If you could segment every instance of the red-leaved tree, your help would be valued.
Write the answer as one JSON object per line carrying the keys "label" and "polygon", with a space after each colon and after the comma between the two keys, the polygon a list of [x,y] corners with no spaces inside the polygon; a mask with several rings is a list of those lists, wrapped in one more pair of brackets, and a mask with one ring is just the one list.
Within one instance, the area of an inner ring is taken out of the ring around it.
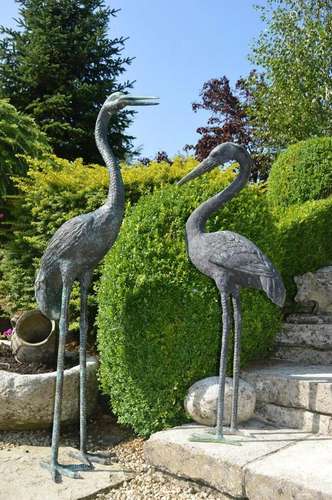
{"label": "red-leaved tree", "polygon": [[231,87],[229,80],[226,76],[217,79],[212,79],[204,83],[200,95],[201,101],[192,104],[193,111],[196,112],[202,109],[211,113],[206,125],[198,128],[197,133],[201,136],[196,145],[188,145],[183,148],[187,151],[194,150],[195,156],[199,160],[206,158],[212,149],[216,146],[224,142],[233,142],[244,145],[252,155],[255,167],[252,172],[252,181],[263,180],[267,177],[271,156],[265,152],[262,147],[255,138],[252,116],[250,116],[250,104],[251,96],[244,77],[236,82],[234,91]]}

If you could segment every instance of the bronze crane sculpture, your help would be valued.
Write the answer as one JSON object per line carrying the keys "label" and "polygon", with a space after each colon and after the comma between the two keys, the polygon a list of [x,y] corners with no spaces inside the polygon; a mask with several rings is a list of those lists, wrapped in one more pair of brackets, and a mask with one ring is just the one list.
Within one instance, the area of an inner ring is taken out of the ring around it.
{"label": "bronze crane sculpture", "polygon": [[201,204],[189,217],[186,224],[186,235],[189,258],[197,269],[214,280],[219,291],[221,300],[223,332],[220,358],[217,421],[216,431],[211,438],[203,439],[218,442],[224,440],[223,422],[224,418],[224,398],[228,340],[230,331],[230,297],[233,305],[234,327],[233,389],[230,433],[236,433],[238,429],[237,421],[240,360],[241,319],[240,296],[240,288],[253,288],[263,290],[274,303],[282,307],[285,300],[285,290],[281,277],[268,258],[261,252],[259,248],[245,237],[231,231],[205,232],[205,226],[208,218],[227,202],[233,198],[247,183],[250,175],[252,161],[250,156],[244,147],[231,143],[224,143],[214,148],[206,159],[177,183],[182,184],[199,176],[226,162],[235,161],[239,163],[239,173],[232,183],[225,189]]}
{"label": "bronze crane sculpture", "polygon": [[[95,211],[72,218],[63,224],[52,237],[42,258],[35,284],[35,295],[40,310],[52,320],[59,320],[59,339],[52,439],[51,462],[42,465],[50,470],[54,481],[59,482],[62,474],[74,478],[80,477],[78,471],[93,468],[92,463],[100,461],[100,457],[87,452],[86,401],[86,366],[87,308],[88,289],[94,269],[112,246],[117,238],[124,215],[125,199],[124,186],[119,163],[113,153],[108,141],[109,122],[112,115],[127,106],[141,106],[158,104],[157,98],[149,97],[137,97],[117,92],[106,99],[97,117],[95,129],[95,138],[98,149],[109,171],[109,187],[108,196],[104,204]],[[58,459],[63,382],[65,344],[68,325],[68,308],[72,286],[75,280],[79,280],[81,301],[80,314],[80,450],[77,456],[83,464],[66,466],[59,464]]]}

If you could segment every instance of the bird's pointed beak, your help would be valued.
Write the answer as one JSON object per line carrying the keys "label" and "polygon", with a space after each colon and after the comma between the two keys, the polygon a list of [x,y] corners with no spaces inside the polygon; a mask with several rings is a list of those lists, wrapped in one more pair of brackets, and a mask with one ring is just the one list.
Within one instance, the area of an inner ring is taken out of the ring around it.
{"label": "bird's pointed beak", "polygon": [[154,97],[148,96],[149,97],[141,96],[131,96],[127,95],[129,96],[125,96],[124,100],[125,100],[127,106],[145,106],[158,105],[159,103],[159,99],[158,97]]}
{"label": "bird's pointed beak", "polygon": [[215,165],[214,164],[210,157],[208,157],[205,159],[190,172],[177,182],[178,185],[181,185],[205,173],[213,169]]}

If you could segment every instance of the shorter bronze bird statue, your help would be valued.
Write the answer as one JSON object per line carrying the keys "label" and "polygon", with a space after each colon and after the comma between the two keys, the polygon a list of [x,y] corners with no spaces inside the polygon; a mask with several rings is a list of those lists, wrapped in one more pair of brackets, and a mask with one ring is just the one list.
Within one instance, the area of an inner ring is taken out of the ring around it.
{"label": "shorter bronze bird statue", "polygon": [[274,303],[282,307],[285,300],[285,289],[280,275],[269,260],[256,245],[243,236],[230,231],[206,232],[205,226],[209,217],[244,188],[248,181],[251,171],[252,161],[250,156],[244,147],[231,143],[224,143],[214,148],[206,159],[177,183],[182,184],[199,176],[226,162],[235,161],[239,163],[240,169],[238,176],[226,189],[201,204],[189,217],[186,224],[186,233],[188,253],[191,261],[201,272],[214,280],[219,291],[221,300],[223,329],[220,362],[217,416],[217,423],[215,435],[208,440],[220,442],[224,439],[223,423],[224,417],[224,403],[227,351],[230,329],[230,299],[232,300],[234,320],[234,351],[233,374],[233,393],[230,432],[237,433],[237,425],[240,359],[241,319],[240,294],[240,288],[253,288],[263,290]]}

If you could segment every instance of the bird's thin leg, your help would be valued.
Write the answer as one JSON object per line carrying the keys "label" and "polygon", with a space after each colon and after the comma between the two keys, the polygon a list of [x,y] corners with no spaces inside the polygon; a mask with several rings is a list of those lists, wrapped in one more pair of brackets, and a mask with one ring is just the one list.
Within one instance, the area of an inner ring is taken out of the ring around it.
{"label": "bird's thin leg", "polygon": [[[87,413],[86,390],[87,375],[86,374],[86,354],[87,332],[88,328],[87,311],[88,290],[91,280],[91,273],[86,273],[80,281],[80,297],[81,301],[80,314],[80,388],[80,451],[84,459],[87,451]],[[86,459],[87,463],[91,465],[88,459]]]}
{"label": "bird's thin leg", "polygon": [[91,282],[92,274],[90,271],[83,275],[80,281],[80,298],[81,302],[80,311],[80,391],[80,451],[71,453],[72,456],[80,461],[91,469],[93,469],[92,461],[93,462],[105,464],[109,462],[111,456],[95,453],[88,453],[87,448],[87,399],[86,401],[87,391],[86,348],[87,341],[88,321],[88,312],[87,308],[88,298],[88,289]]}
{"label": "bird's thin leg", "polygon": [[227,354],[227,350],[229,331],[230,324],[229,303],[229,297],[227,293],[221,291],[222,321],[223,325],[222,342],[220,360],[219,378],[218,399],[217,416],[216,437],[219,439],[223,439],[223,430],[224,408],[225,380],[226,376]]}
{"label": "bird's thin leg", "polygon": [[76,478],[80,477],[78,473],[78,468],[73,465],[69,465],[67,466],[59,464],[58,459],[60,432],[61,414],[63,391],[64,367],[64,358],[66,337],[68,325],[68,308],[72,284],[72,280],[69,280],[64,274],[63,278],[62,299],[59,326],[59,341],[57,363],[56,387],[54,409],[52,438],[51,459],[51,463],[41,463],[42,467],[49,469],[55,482],[61,482],[61,476],[62,474],[72,478]]}
{"label": "bird's thin leg", "polygon": [[233,369],[233,391],[232,404],[231,419],[231,423],[230,427],[232,432],[236,432],[238,429],[238,403],[239,385],[240,363],[240,353],[241,331],[241,308],[239,290],[236,290],[233,294],[232,299],[234,319],[234,346]]}

